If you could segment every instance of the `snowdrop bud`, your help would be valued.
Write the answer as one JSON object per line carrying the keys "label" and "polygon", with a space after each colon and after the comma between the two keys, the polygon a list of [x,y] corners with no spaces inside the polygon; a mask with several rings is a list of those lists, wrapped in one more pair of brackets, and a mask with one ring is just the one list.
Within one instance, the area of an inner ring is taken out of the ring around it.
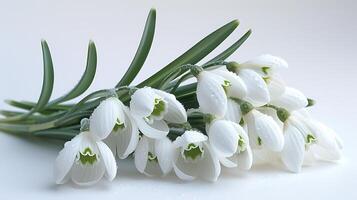
{"label": "snowdrop bud", "polygon": [[111,151],[106,144],[101,141],[96,140],[90,132],[86,131],[82,132],[76,136],[70,141],[66,142],[63,149],[59,153],[58,157],[56,158],[54,171],[57,184],[62,184],[66,182],[70,179],[75,183],[79,185],[91,185],[99,181],[103,177],[104,173],[109,181],[113,180],[116,175],[117,169],[116,162],[114,156]]}
{"label": "snowdrop bud", "polygon": [[224,87],[229,87],[230,85],[229,81],[226,80],[221,77],[214,74],[206,71],[202,71],[197,78],[198,81],[197,86],[197,98],[200,108],[202,112],[211,114],[215,115],[219,117],[223,117],[227,109],[227,98],[226,93]]}

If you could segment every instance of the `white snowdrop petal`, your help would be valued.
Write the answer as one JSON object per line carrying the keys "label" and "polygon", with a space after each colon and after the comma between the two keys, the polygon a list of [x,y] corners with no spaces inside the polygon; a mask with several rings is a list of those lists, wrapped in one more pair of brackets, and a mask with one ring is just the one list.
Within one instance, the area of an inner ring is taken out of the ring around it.
{"label": "white snowdrop petal", "polygon": [[83,153],[87,149],[89,149],[92,154],[96,156],[95,162],[91,163],[87,163],[89,162],[82,163],[80,159],[79,158],[75,161],[73,166],[71,170],[71,177],[73,182],[79,185],[91,185],[99,181],[103,176],[106,170],[105,167],[104,163],[102,160],[97,144],[95,136],[90,132],[86,131],[87,132],[82,132],[81,135],[82,135],[81,140],[78,144],[79,144],[79,151]]}
{"label": "white snowdrop petal", "polygon": [[235,100],[229,99],[228,98],[227,105],[227,110],[225,115],[224,118],[225,119],[236,123],[240,123],[242,116],[242,115],[239,104],[234,101]]}
{"label": "white snowdrop petal", "polygon": [[114,132],[110,135],[113,135],[113,139],[116,141],[117,146],[116,150],[119,158],[124,159],[135,150],[139,140],[139,131],[137,126],[133,118],[132,117],[128,108],[124,107],[124,112],[126,117],[125,119],[126,123],[126,127],[122,130],[118,130],[117,132]]}
{"label": "white snowdrop petal", "polygon": [[148,160],[149,144],[148,138],[145,136],[143,136],[140,140],[135,151],[134,156],[134,162],[136,167],[139,172],[144,173]]}
{"label": "white snowdrop petal", "polygon": [[303,164],[305,148],[305,141],[303,135],[294,126],[288,125],[287,124],[285,132],[284,130],[285,142],[285,144],[283,149],[281,153],[281,157],[283,162],[287,168],[291,171],[296,173],[301,171],[302,164]]}
{"label": "white snowdrop petal", "polygon": [[204,71],[199,74],[196,93],[198,102],[200,107],[200,110],[205,113],[208,113],[213,114],[217,116],[223,117],[226,111],[227,107],[227,98],[224,90],[222,84],[223,86],[223,81],[217,76],[209,72]]}
{"label": "white snowdrop petal", "polygon": [[298,110],[304,108],[308,105],[307,97],[300,91],[296,89],[290,87],[286,87],[285,90],[285,92],[278,98],[270,102],[273,105],[284,108],[291,111],[296,110]]}
{"label": "white snowdrop petal", "polygon": [[61,184],[65,183],[68,179],[70,171],[73,165],[76,158],[76,156],[79,151],[79,146],[78,142],[82,141],[81,140],[82,135],[80,134],[76,136],[72,139],[72,140],[65,143],[64,148],[60,151],[58,156],[57,157],[55,162],[54,169],[55,180],[57,184]]}
{"label": "white snowdrop petal", "polygon": [[116,98],[115,97],[111,97],[101,102],[98,107],[94,110],[90,118],[90,130],[97,138],[99,140],[105,139],[112,131],[118,119],[121,122],[125,121],[124,120],[124,115],[122,110],[120,101]]}
{"label": "white snowdrop petal", "polygon": [[[178,158],[177,159],[173,166],[176,174],[180,179],[187,180],[192,180],[196,178],[198,174],[199,169],[197,168],[199,164],[185,161],[183,157],[180,155],[176,157]],[[180,154],[180,152],[176,152],[179,154]]]}
{"label": "white snowdrop petal", "polygon": [[187,181],[191,181],[195,179],[196,177],[188,175],[181,171],[176,165],[175,163],[173,166],[173,168],[175,173],[177,177],[181,179],[182,180]]}
{"label": "white snowdrop petal", "polygon": [[154,109],[155,102],[155,98],[157,98],[157,96],[154,92],[152,88],[148,87],[144,87],[137,90],[135,92],[131,97],[130,106],[131,111],[136,115],[143,118],[143,117],[147,117],[150,116]]}
{"label": "white snowdrop petal", "polygon": [[239,70],[239,75],[245,84],[247,88],[247,95],[244,99],[251,103],[256,107],[258,107],[267,104],[270,100],[269,92],[266,84],[262,77],[254,71],[253,70],[245,69],[241,69],[243,70]]}
{"label": "white snowdrop petal", "polygon": [[155,154],[157,157],[159,165],[164,175],[168,173],[172,170],[174,158],[175,156],[175,149],[171,141],[166,137],[160,140],[155,140]]}
{"label": "white snowdrop petal", "polygon": [[232,156],[227,158],[223,157],[220,157],[219,160],[222,165],[228,168],[233,168],[238,166],[237,154],[236,156],[236,154]]}
{"label": "white snowdrop petal", "polygon": [[249,170],[251,167],[253,163],[253,158],[252,151],[250,147],[246,147],[248,148],[246,150],[242,152],[237,155],[237,165],[239,169],[245,170]]}
{"label": "white snowdrop petal", "polygon": [[163,91],[155,89],[154,91],[160,96],[163,97],[166,102],[167,102],[168,110],[164,117],[164,120],[174,123],[185,123],[187,120],[187,114],[185,109],[183,105],[177,100],[175,96],[169,93],[167,93]]}
{"label": "white snowdrop petal", "polygon": [[98,162],[92,165],[84,165],[77,163],[73,165],[71,178],[72,177],[73,182],[79,185],[84,185],[82,186],[88,185],[92,185],[98,182],[103,176],[105,172],[105,167],[103,162]]}
{"label": "white snowdrop petal", "polygon": [[197,131],[185,131],[184,134],[176,138],[176,139],[173,144],[177,147],[182,147],[187,145],[191,143],[197,143],[205,141],[208,139],[207,136]]}
{"label": "white snowdrop petal", "polygon": [[232,124],[235,122],[232,122],[224,120],[214,120],[208,131],[209,141],[213,150],[219,154],[219,156],[225,157],[229,157],[231,156],[237,151],[239,135],[234,126]]}
{"label": "white snowdrop petal", "polygon": [[97,143],[98,149],[100,153],[100,162],[103,162],[106,170],[106,173],[105,173],[108,180],[112,181],[115,177],[117,172],[117,166],[115,158],[111,150],[110,149],[104,142],[100,141],[98,142]]}
{"label": "white snowdrop petal", "polygon": [[312,152],[313,151],[314,155],[323,160],[328,160],[332,161],[335,160],[339,160],[342,156],[342,154],[341,149],[336,136],[336,133],[331,129],[325,125],[317,121],[313,120],[314,121],[310,121],[309,126],[311,130],[314,134],[316,138],[316,144],[311,147]]}
{"label": "white snowdrop petal", "polygon": [[276,99],[280,97],[280,96],[284,94],[285,90],[286,87],[284,82],[280,79],[275,76],[269,77],[267,85],[270,96],[271,101]]}
{"label": "white snowdrop petal", "polygon": [[[273,56],[269,54],[264,54],[262,55],[261,55],[241,64],[240,66],[243,68],[247,68],[255,70],[257,72],[262,75],[270,75],[275,73],[281,70],[281,69],[288,68],[288,63],[283,59],[279,57]],[[263,71],[262,67],[268,68],[267,70]]]}
{"label": "white snowdrop petal", "polygon": [[272,117],[266,115],[261,113],[258,111],[254,110],[250,112],[255,112],[255,126],[254,126],[256,134],[261,138],[263,145],[273,151],[281,151],[284,145],[284,139],[281,128],[277,124]]}
{"label": "white snowdrop petal", "polygon": [[205,141],[203,144],[203,148],[205,152],[205,154],[200,162],[197,163],[197,167],[200,178],[210,181],[215,181],[217,180],[219,176],[221,171],[221,167],[219,161],[219,160],[210,147]]}
{"label": "white snowdrop petal", "polygon": [[215,71],[215,75],[216,74],[223,77],[226,80],[230,82],[230,86],[227,89],[227,94],[229,97],[242,98],[246,96],[247,92],[247,88],[245,84],[241,78],[234,73],[232,72],[220,70]]}
{"label": "white snowdrop petal", "polygon": [[168,133],[169,132],[169,128],[165,121],[161,120],[153,120],[152,124],[147,123],[143,118],[140,118],[136,116],[133,116],[137,124],[140,131],[148,137],[156,139],[161,139],[165,137]]}

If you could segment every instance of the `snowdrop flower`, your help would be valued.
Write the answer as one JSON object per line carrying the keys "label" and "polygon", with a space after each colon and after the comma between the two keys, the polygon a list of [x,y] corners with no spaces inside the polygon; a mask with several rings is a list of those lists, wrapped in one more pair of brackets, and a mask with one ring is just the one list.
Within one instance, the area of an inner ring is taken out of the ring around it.
{"label": "snowdrop flower", "polygon": [[175,153],[175,149],[171,141],[166,137],[162,139],[158,140],[152,139],[145,136],[142,136],[136,149],[134,154],[135,160],[135,165],[138,171],[146,175],[150,176],[165,175],[172,170]]}
{"label": "snowdrop flower", "polygon": [[187,115],[185,110],[182,104],[178,101],[176,99],[174,95],[158,90],[148,87],[147,87],[136,90],[132,97],[131,96],[130,107],[132,115],[136,122],[138,126],[140,131],[147,136],[151,138],[160,139],[164,138],[169,132],[169,128],[166,122],[179,123],[185,123],[187,120]]}
{"label": "snowdrop flower", "polygon": [[90,118],[90,129],[91,133],[99,139],[104,139],[105,143],[108,145],[115,155],[117,154],[119,158],[124,159],[131,153],[135,150],[137,144],[139,139],[139,132],[137,126],[132,118],[128,107],[123,104],[118,98],[114,97],[110,97],[100,103],[98,107],[94,110]]}
{"label": "snowdrop flower", "polygon": [[342,144],[341,140],[334,131],[323,124],[297,111],[292,112],[291,115],[285,109],[281,109],[277,111],[279,117],[284,123],[284,128],[285,144],[281,154],[281,158],[286,167],[293,172],[300,172],[304,161],[304,158],[310,156],[314,159],[318,159],[332,161],[341,159],[342,154],[341,150],[342,148]]}
{"label": "snowdrop flower", "polygon": [[287,62],[281,58],[267,54],[262,55],[250,60],[240,64],[233,62],[229,63],[227,67],[234,71],[238,72],[245,69],[252,70],[262,77],[266,84],[270,95],[270,98],[273,99],[279,96],[284,92],[285,88],[285,84],[277,73],[283,69],[289,68]]}
{"label": "snowdrop flower", "polygon": [[220,165],[219,160],[212,150],[210,146],[207,142],[207,137],[201,133],[196,131],[186,131],[184,134],[176,138],[174,142],[176,148],[176,158],[174,164],[174,170],[176,174],[180,179],[185,180],[193,180],[196,178],[200,178],[211,181],[216,181],[220,173],[221,169]]}
{"label": "snowdrop flower", "polygon": [[240,105],[243,114],[243,118],[245,123],[247,124],[250,141],[251,146],[255,148],[260,148],[264,147],[272,151],[281,151],[284,145],[284,138],[281,129],[277,123],[272,117],[262,113],[257,110],[248,102],[245,102]]}
{"label": "snowdrop flower", "polygon": [[243,63],[239,64],[239,67],[242,68],[251,69],[258,73],[263,77],[270,76],[274,74],[275,74],[282,69],[284,69],[288,68],[288,63],[283,59],[279,57],[273,56],[269,54],[264,54],[257,57]]}
{"label": "snowdrop flower", "polygon": [[198,100],[200,110],[204,113],[208,113],[219,117],[223,117],[227,109],[227,99],[226,92],[231,85],[229,81],[217,75],[207,71],[202,71],[196,74],[197,80],[197,90],[196,88],[197,102]]}
{"label": "snowdrop flower", "polygon": [[249,142],[248,136],[244,130],[241,126],[233,122],[224,120],[216,120],[211,123],[208,129],[209,142],[212,148],[219,158],[222,164],[227,167],[236,167],[247,170],[251,168],[253,159],[252,158],[252,152],[250,147]]}
{"label": "snowdrop flower", "polygon": [[70,141],[66,142],[63,149],[59,153],[58,157],[56,158],[55,165],[55,170],[54,170],[56,182],[57,184],[61,184],[66,183],[70,178],[75,183],[79,185],[90,185],[96,183],[103,177],[104,173],[109,181],[113,180],[116,176],[117,168],[116,162],[114,156],[108,146],[104,142],[100,141],[95,137],[87,130],[82,130],[82,132],[76,136]]}

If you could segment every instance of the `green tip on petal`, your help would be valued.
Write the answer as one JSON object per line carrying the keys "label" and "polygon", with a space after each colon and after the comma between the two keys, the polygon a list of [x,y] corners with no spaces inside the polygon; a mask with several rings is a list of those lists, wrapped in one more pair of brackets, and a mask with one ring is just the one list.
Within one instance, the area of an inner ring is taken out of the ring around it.
{"label": "green tip on petal", "polygon": [[270,68],[271,67],[262,67],[261,69],[264,74],[268,75]]}
{"label": "green tip on petal", "polygon": [[81,152],[79,152],[79,161],[84,165],[88,164],[93,165],[97,160],[97,156],[94,152],[93,154],[92,150],[88,147],[86,148]]}
{"label": "green tip on petal", "polygon": [[204,151],[201,147],[195,144],[192,143],[188,144],[188,145],[186,149],[184,149],[183,154],[185,158],[185,159],[196,160],[194,159],[199,158],[203,155]]}
{"label": "green tip on petal", "polygon": [[165,111],[166,107],[165,101],[161,100],[163,99],[155,98],[154,103],[154,109],[152,113],[151,114],[151,115],[156,116],[161,116],[161,114]]}
{"label": "green tip on petal", "polygon": [[224,80],[223,84],[222,85],[223,88],[226,94],[227,94],[229,86],[230,88],[231,86],[231,82],[227,80]]}
{"label": "green tip on petal", "polygon": [[151,152],[148,152],[148,161],[153,162],[158,162],[157,156]]}

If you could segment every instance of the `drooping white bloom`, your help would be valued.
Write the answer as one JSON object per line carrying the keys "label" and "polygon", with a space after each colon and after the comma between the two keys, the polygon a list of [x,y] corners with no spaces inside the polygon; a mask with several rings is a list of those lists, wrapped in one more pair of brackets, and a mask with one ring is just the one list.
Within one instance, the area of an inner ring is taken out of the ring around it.
{"label": "drooping white bloom", "polygon": [[187,115],[185,110],[182,104],[178,101],[176,99],[174,95],[158,90],[149,87],[145,87],[137,90],[131,97],[130,106],[131,112],[134,119],[138,126],[140,131],[147,136],[151,138],[160,139],[165,137],[169,133],[169,128],[166,122],[179,123],[185,123],[187,120]]}
{"label": "drooping white bloom", "polygon": [[281,107],[290,111],[302,109],[308,105],[308,101],[306,96],[300,91],[294,88],[290,87],[286,87],[284,93],[282,94],[278,97],[269,103],[278,107]]}
{"label": "drooping white bloom", "polygon": [[283,149],[281,153],[281,157],[283,162],[288,169],[293,172],[300,172],[305,158],[306,156],[310,156],[314,159],[318,159],[332,161],[341,159],[342,153],[342,144],[341,140],[334,131],[323,124],[315,120],[305,116],[302,116],[298,111],[294,111],[288,118],[284,123],[284,128],[285,144]]}
{"label": "drooping white bloom", "polygon": [[146,175],[151,176],[165,175],[171,171],[172,169],[175,156],[175,148],[172,143],[167,137],[157,140],[149,138],[145,136],[142,136],[136,149],[134,154],[135,158],[135,165],[138,171]]}
{"label": "drooping white bloom", "polygon": [[245,123],[247,124],[251,147],[258,148],[265,147],[272,151],[281,151],[284,145],[284,137],[281,129],[277,123],[272,117],[262,113],[254,109],[245,114],[243,118]]}
{"label": "drooping white bloom", "polygon": [[200,109],[202,112],[211,114],[216,116],[223,117],[227,109],[227,98],[226,93],[224,88],[230,87],[230,82],[219,76],[207,71],[201,71],[197,76],[197,87],[196,91],[197,99]]}
{"label": "drooping white bloom", "polygon": [[262,106],[266,104],[270,101],[269,91],[267,87],[267,85],[262,77],[256,72],[252,70],[248,69],[241,69],[239,70],[238,71],[238,76],[241,77],[247,88],[247,94],[245,98],[243,99],[245,100],[252,104],[256,107]]}
{"label": "drooping white bloom", "polygon": [[66,182],[70,179],[75,183],[81,185],[90,185],[96,183],[103,177],[104,173],[109,181],[113,180],[116,176],[117,168],[116,162],[114,156],[108,146],[104,142],[97,140],[89,131],[85,131],[77,135],[72,140],[65,143],[64,148],[60,151],[58,156],[55,162],[55,170],[54,170],[56,182],[58,184],[62,184]]}
{"label": "drooping white bloom", "polygon": [[251,168],[253,159],[252,158],[252,152],[250,147],[249,142],[248,136],[244,130],[241,126],[233,122],[224,120],[216,120],[211,123],[208,129],[209,142],[212,148],[219,158],[222,164],[227,167],[236,167],[247,170]]}
{"label": "drooping white bloom", "polygon": [[273,56],[268,54],[264,54],[245,62],[238,65],[242,68],[252,69],[264,77],[269,76],[276,73],[282,69],[284,69],[288,68],[288,63],[283,59],[279,57]]}
{"label": "drooping white bloom", "polygon": [[174,170],[176,174],[180,179],[185,180],[192,180],[196,178],[200,178],[211,181],[216,181],[220,173],[221,169],[220,165],[219,160],[212,150],[210,146],[207,142],[207,137],[201,133],[196,131],[187,131],[183,134],[175,139],[174,144],[176,147],[176,158],[174,164]]}
{"label": "drooping white bloom", "polygon": [[119,158],[124,159],[131,153],[135,150],[137,144],[139,139],[139,132],[136,124],[130,113],[129,108],[122,103],[118,98],[114,97],[110,97],[100,103],[98,107],[94,110],[90,118],[90,132],[94,135],[99,139],[104,139],[105,142],[110,148],[113,151],[114,155],[117,154]]}

